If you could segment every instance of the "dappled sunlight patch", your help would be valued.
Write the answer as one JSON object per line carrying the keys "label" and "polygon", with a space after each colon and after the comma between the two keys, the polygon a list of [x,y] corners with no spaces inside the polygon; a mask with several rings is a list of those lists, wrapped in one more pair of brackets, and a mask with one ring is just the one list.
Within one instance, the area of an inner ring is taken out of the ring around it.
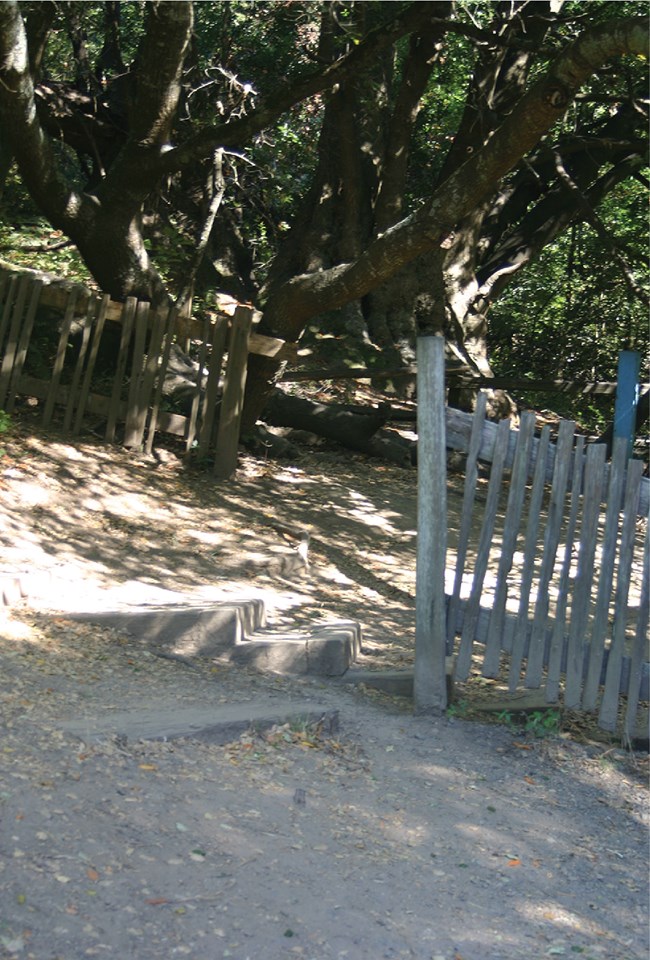
{"label": "dappled sunlight patch", "polygon": [[189,529],[185,531],[187,537],[208,545],[215,546],[222,542],[223,536],[219,533],[203,530]]}
{"label": "dappled sunlight patch", "polygon": [[550,923],[559,928],[564,932],[569,931],[586,935],[608,937],[607,931],[591,917],[579,915],[554,900],[544,900],[540,902],[523,901],[517,904],[517,911],[528,919],[541,924]]}
{"label": "dappled sunlight patch", "polygon": [[30,624],[17,619],[0,607],[0,641],[10,641],[35,642],[34,632],[33,628]]}
{"label": "dappled sunlight patch", "polygon": [[37,507],[45,507],[56,501],[56,492],[46,489],[44,485],[40,482],[32,482],[20,480],[15,484],[14,489],[16,500],[16,506],[22,509]]}

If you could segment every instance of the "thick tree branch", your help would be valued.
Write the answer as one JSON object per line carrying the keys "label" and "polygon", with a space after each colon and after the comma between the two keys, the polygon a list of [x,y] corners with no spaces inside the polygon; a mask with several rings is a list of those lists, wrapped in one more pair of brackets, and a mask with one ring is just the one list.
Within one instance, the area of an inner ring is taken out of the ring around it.
{"label": "thick tree branch", "polygon": [[138,54],[137,87],[130,118],[130,139],[143,147],[167,143],[176,114],[181,90],[181,79],[184,61],[191,35],[193,23],[193,4],[187,0],[156,0],[147,4],[146,33]]}
{"label": "thick tree branch", "polygon": [[321,312],[324,301],[333,309],[360,297],[422,253],[441,245],[455,225],[486,198],[498,183],[539,141],[564,114],[581,85],[610,58],[625,54],[649,55],[648,18],[630,18],[611,21],[586,32],[555,60],[546,75],[532,87],[484,146],[449,177],[424,207],[377,237],[357,260],[314,275],[309,274],[295,277],[270,296],[265,316],[272,329],[295,336],[309,317]]}
{"label": "thick tree branch", "polygon": [[[155,164],[157,174],[171,174],[187,167],[210,154],[217,147],[236,147],[246,143],[293,107],[314,95],[343,83],[369,66],[380,53],[400,38],[435,20],[431,13],[435,3],[415,2],[392,21],[369,32],[365,38],[348,53],[334,62],[278,91],[261,103],[257,109],[247,115],[203,131],[157,160]],[[448,21],[439,21],[443,26]]]}
{"label": "thick tree branch", "polygon": [[225,181],[223,175],[223,150],[216,150],[213,160],[213,166],[211,172],[211,196],[204,222],[196,242],[196,246],[187,272],[184,279],[183,286],[176,300],[177,308],[180,314],[190,298],[196,276],[204,258],[207,247],[217,214],[225,193]]}
{"label": "thick tree branch", "polygon": [[49,140],[42,128],[35,109],[34,90],[30,68],[27,39],[24,25],[16,0],[1,0],[0,5],[0,110],[3,122],[3,131],[8,139],[17,161],[24,181],[31,195],[53,225],[62,229],[74,239],[83,227],[84,217],[93,214],[90,200],[72,188],[60,171]]}

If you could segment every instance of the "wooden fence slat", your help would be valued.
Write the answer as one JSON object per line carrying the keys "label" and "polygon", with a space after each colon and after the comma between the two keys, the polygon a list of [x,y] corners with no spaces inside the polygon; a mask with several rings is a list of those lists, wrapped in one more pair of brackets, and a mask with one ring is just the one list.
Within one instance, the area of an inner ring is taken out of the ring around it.
{"label": "wooden fence slat", "polygon": [[[0,268],[0,309],[4,308],[5,298],[8,294],[10,287],[10,279],[12,275],[7,270]],[[2,346],[3,334],[1,320],[0,323],[0,350]]]}
{"label": "wooden fence slat", "polygon": [[502,540],[493,605],[484,656],[482,675],[488,677],[499,677],[501,652],[503,645],[503,631],[508,590],[508,576],[511,569],[519,531],[526,488],[526,480],[533,436],[536,422],[535,414],[527,412],[522,415],[518,432],[518,439],[509,486],[508,498],[504,520]]}
{"label": "wooden fence slat", "polygon": [[117,367],[114,379],[105,437],[108,442],[114,442],[117,421],[119,413],[122,391],[127,366],[129,347],[135,314],[137,307],[137,300],[133,297],[128,297],[124,305],[122,316],[122,325]]}
{"label": "wooden fence slat", "polygon": [[447,706],[446,675],[446,631],[445,566],[447,542],[447,491],[446,458],[439,455],[445,448],[445,396],[444,379],[445,349],[443,336],[418,336],[417,348],[419,369],[417,389],[420,400],[417,425],[418,442],[421,455],[418,459],[418,473],[415,656],[413,689],[414,711],[418,714],[441,714]]}
{"label": "wooden fence slat", "polygon": [[526,687],[537,688],[541,685],[550,599],[549,590],[554,571],[564,512],[568,480],[573,458],[573,442],[575,427],[574,422],[562,420],[559,426],[553,477],[544,535],[542,562],[537,587],[537,593],[529,642],[525,683]]}
{"label": "wooden fence slat", "polygon": [[6,294],[3,305],[2,314],[0,318],[0,348],[2,348],[10,320],[14,301],[18,284],[18,279],[17,275],[12,275],[9,279],[4,292]]}
{"label": "wooden fence slat", "polygon": [[456,674],[459,680],[466,679],[470,671],[476,624],[479,616],[480,600],[490,552],[492,545],[503,472],[508,444],[511,423],[507,420],[501,420],[497,432],[483,520],[474,568],[471,590],[466,609],[456,666]]}
{"label": "wooden fence slat", "polygon": [[19,282],[17,294],[11,315],[11,322],[7,339],[5,343],[3,360],[0,366],[0,408],[4,406],[13,370],[14,361],[18,348],[19,335],[23,324],[26,299],[31,282],[28,277],[23,277]]}
{"label": "wooden fence slat", "polygon": [[214,473],[219,479],[230,479],[236,468],[240,427],[247,371],[248,341],[254,311],[250,308],[238,306],[234,314],[225,378],[215,458]]}
{"label": "wooden fence slat", "polygon": [[615,609],[613,629],[610,644],[604,690],[598,720],[598,726],[607,731],[615,730],[617,721],[621,672],[625,641],[627,614],[627,606],[636,530],[636,515],[640,486],[644,465],[641,460],[629,460],[628,464],[627,479],[625,487],[624,513],[621,531],[615,600]]}
{"label": "wooden fence slat", "polygon": [[130,448],[139,446],[138,434],[141,420],[146,414],[146,410],[143,406],[142,401],[144,374],[146,339],[150,306],[149,302],[139,301],[136,307],[134,323],[133,351],[127,405],[127,416],[124,429],[123,446]]}
{"label": "wooden fence slat", "polygon": [[584,467],[584,454],[585,438],[579,435],[576,440],[569,516],[564,534],[564,556],[557,587],[558,595],[549,653],[546,683],[546,701],[550,703],[558,702],[559,689],[565,643],[565,628],[568,603],[573,546],[580,506]]}
{"label": "wooden fence slat", "polygon": [[482,392],[478,394],[466,460],[464,489],[453,590],[448,608],[447,621],[447,652],[450,656],[453,651],[454,637],[459,630],[458,623],[458,615],[461,591],[468,545],[472,525],[478,477],[478,457],[481,444],[482,432],[486,414],[486,394]]}
{"label": "wooden fence slat", "polygon": [[587,448],[578,553],[578,566],[572,594],[565,680],[564,704],[567,709],[578,709],[580,705],[585,659],[585,641],[594,574],[594,568],[606,454],[606,448],[604,444],[591,445]]}
{"label": "wooden fence slat", "polygon": [[150,413],[155,382],[159,367],[159,361],[166,321],[166,316],[158,311],[154,314],[153,325],[143,375],[138,405],[139,409],[138,414],[134,422],[133,446],[137,448],[142,447],[146,428],[147,418]]}
{"label": "wooden fence slat", "polygon": [[513,693],[519,682],[524,651],[528,634],[528,617],[530,593],[534,576],[536,549],[541,510],[544,491],[546,458],[550,440],[550,428],[547,423],[543,428],[535,453],[536,457],[528,509],[528,515],[524,545],[524,561],[521,573],[520,588],[520,598],[514,638],[509,667],[509,690]]}
{"label": "wooden fence slat", "polygon": [[91,383],[105,322],[110,298],[106,293],[100,301],[94,300],[96,315],[92,327],[92,337],[90,350],[81,388],[72,433],[76,436],[80,431],[83,418],[87,406]]}
{"label": "wooden fence slat", "polygon": [[213,437],[216,412],[216,403],[220,382],[221,373],[228,329],[228,323],[225,317],[217,317],[214,325],[212,339],[207,381],[201,417],[201,428],[199,436],[198,453],[201,458],[207,456]]}
{"label": "wooden fence slat", "polygon": [[165,320],[164,343],[162,359],[157,372],[157,380],[145,445],[145,452],[150,455],[153,449],[153,445],[158,424],[159,413],[166,372],[168,367],[178,314],[176,307],[170,307]]}
{"label": "wooden fence slat", "polygon": [[607,497],[607,506],[602,553],[599,565],[598,588],[588,650],[589,658],[586,678],[583,690],[582,709],[592,712],[596,706],[601,678],[606,636],[609,625],[609,612],[614,576],[619,525],[619,520],[628,455],[628,444],[626,439],[616,438],[614,442]]}
{"label": "wooden fence slat", "polygon": [[77,293],[73,288],[69,295],[60,334],[59,341],[47,398],[45,403],[43,419],[43,424],[46,428],[50,424],[58,394],[61,375],[64,366],[67,347],[74,315]]}
{"label": "wooden fence slat", "polygon": [[650,524],[646,529],[642,566],[642,583],[638,617],[632,651],[627,692],[627,702],[623,728],[623,745],[629,748],[632,740],[640,696],[640,691],[643,673],[643,665],[647,644],[647,632],[650,615]]}
{"label": "wooden fence slat", "polygon": [[204,321],[198,361],[198,367],[196,377],[196,383],[194,387],[193,392],[190,414],[188,420],[188,427],[185,445],[187,455],[192,448],[197,434],[197,428],[199,413],[204,372],[209,338],[210,336],[210,320],[207,316]]}
{"label": "wooden fence slat", "polygon": [[93,301],[89,300],[83,324],[82,339],[69,392],[63,424],[63,428],[66,432],[70,429],[76,401],[89,343],[92,328],[95,305]]}
{"label": "wooden fence slat", "polygon": [[19,391],[19,383],[28,350],[36,314],[42,290],[43,284],[41,280],[34,280],[31,289],[31,295],[24,323],[21,332],[13,366],[7,401],[5,405],[7,412],[13,412],[16,396]]}
{"label": "wooden fence slat", "polygon": [[[463,452],[468,449],[468,440],[473,424],[472,414],[448,408],[446,416],[447,420],[447,440],[449,448]],[[497,424],[487,420],[483,429],[479,459],[484,462],[490,461]],[[650,509],[650,479],[644,477],[638,512],[639,517],[646,518]],[[555,445],[551,444],[547,450],[546,479],[548,483],[552,481],[556,451]],[[516,438],[513,430],[510,441],[508,455],[506,461],[506,467],[510,466],[513,460]],[[536,438],[533,442],[533,450],[532,463],[537,464],[537,450],[539,442]],[[571,469],[569,483],[573,482]],[[572,469],[576,461],[574,456],[572,463]]]}

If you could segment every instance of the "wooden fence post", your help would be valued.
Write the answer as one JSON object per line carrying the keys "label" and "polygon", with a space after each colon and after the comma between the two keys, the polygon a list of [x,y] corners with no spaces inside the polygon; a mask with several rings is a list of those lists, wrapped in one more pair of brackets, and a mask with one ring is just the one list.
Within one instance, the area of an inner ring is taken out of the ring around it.
{"label": "wooden fence post", "polygon": [[66,351],[73,321],[77,296],[77,292],[74,288],[69,294],[58,344],[56,357],[54,362],[51,380],[44,408],[43,426],[48,428],[53,416],[54,408],[58,393],[61,375],[65,362]]}
{"label": "wooden fence post", "polygon": [[447,707],[446,673],[446,639],[445,572],[447,540],[445,387],[445,345],[443,336],[419,336],[417,344],[417,368],[418,496],[416,594],[416,634],[413,696],[415,713],[441,715]]}
{"label": "wooden fence post", "polygon": [[253,310],[249,307],[238,306],[234,315],[228,351],[228,357],[219,422],[217,444],[215,455],[214,474],[221,479],[229,479],[236,469],[238,444],[247,372],[248,340],[252,324]]}

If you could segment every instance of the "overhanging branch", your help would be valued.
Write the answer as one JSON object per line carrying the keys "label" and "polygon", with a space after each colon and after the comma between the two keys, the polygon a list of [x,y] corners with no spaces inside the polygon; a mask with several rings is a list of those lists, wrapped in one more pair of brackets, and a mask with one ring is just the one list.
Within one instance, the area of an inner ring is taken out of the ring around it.
{"label": "overhanging branch", "polygon": [[650,305],[650,297],[637,281],[631,268],[621,250],[621,246],[606,227],[586,197],[567,170],[558,151],[554,152],[556,170],[566,193],[582,218],[593,228],[620,268],[629,290],[632,295],[646,306]]}

